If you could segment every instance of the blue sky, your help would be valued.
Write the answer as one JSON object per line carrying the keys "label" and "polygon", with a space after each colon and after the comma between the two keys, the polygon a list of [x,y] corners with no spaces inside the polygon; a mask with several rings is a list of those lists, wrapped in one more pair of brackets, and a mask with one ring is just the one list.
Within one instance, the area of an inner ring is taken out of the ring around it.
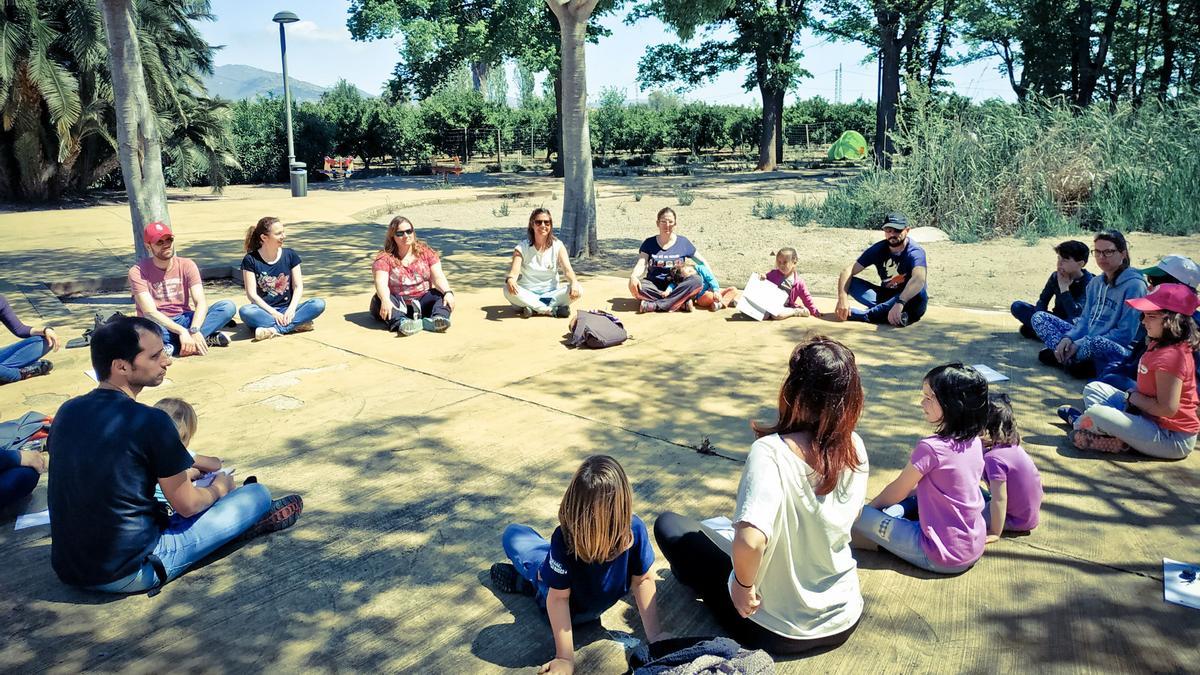
{"label": "blue sky", "polygon": [[[198,24],[209,43],[224,46],[216,55],[216,65],[244,64],[275,72],[281,71],[277,25],[270,21],[275,12],[286,9],[295,12],[302,20],[287,27],[290,76],[325,87],[344,77],[367,92],[378,93],[389,78],[397,59],[396,39],[362,43],[351,41],[346,25],[348,0],[293,0],[289,2],[234,0],[212,0],[211,5],[217,21]],[[589,97],[596,98],[603,87],[623,88],[629,99],[644,99],[647,93],[638,89],[635,65],[648,46],[672,41],[671,31],[655,20],[644,21],[635,26],[625,26],[622,13],[603,22],[614,35],[587,49]],[[864,63],[869,54],[864,46],[835,42],[807,34],[801,38],[802,65],[815,76],[804,81],[788,100],[819,95],[832,101],[835,90],[835,70],[842,65],[842,100],[875,100],[876,70],[874,62]],[[952,70],[948,75],[958,93],[977,99],[998,98],[1016,100],[1005,78],[997,71],[995,62],[980,63]],[[757,91],[744,92],[745,72],[725,73],[707,86],[685,93],[686,98],[717,103],[759,103]]]}

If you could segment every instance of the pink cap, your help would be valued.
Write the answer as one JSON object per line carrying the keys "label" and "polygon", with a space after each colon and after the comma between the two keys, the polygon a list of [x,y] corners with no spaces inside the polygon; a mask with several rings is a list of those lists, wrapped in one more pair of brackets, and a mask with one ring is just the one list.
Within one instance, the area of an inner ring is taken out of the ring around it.
{"label": "pink cap", "polygon": [[153,245],[165,237],[169,236],[173,237],[173,233],[169,226],[162,222],[155,221],[146,225],[143,234],[144,242],[149,245]]}
{"label": "pink cap", "polygon": [[1145,297],[1126,300],[1128,305],[1140,311],[1166,310],[1190,316],[1200,307],[1200,300],[1194,290],[1182,284],[1169,283],[1157,286]]}

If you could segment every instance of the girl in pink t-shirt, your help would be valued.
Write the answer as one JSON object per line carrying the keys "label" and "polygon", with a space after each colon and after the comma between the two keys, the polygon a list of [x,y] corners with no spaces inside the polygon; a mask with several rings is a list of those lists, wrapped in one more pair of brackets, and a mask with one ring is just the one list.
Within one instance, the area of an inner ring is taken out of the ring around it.
{"label": "girl in pink t-shirt", "polygon": [[1121,452],[1129,450],[1164,459],[1183,459],[1195,446],[1200,423],[1197,413],[1197,393],[1195,351],[1200,348],[1200,332],[1192,316],[1200,303],[1194,290],[1183,284],[1160,284],[1147,296],[1126,301],[1128,305],[1141,312],[1149,347],[1138,364],[1136,387],[1124,392],[1102,382],[1090,382],[1084,389],[1085,410],[1075,422],[1071,438],[1076,447],[1104,452]]}
{"label": "girl in pink t-shirt", "polygon": [[1006,393],[991,396],[987,425],[983,438],[984,446],[984,476],[991,495],[985,515],[987,522],[987,543],[996,542],[1004,530],[1029,531],[1037,527],[1043,491],[1040,475],[1033,461],[1021,445],[1021,439],[1016,427],[1010,400]]}
{"label": "girl in pink t-shirt", "polygon": [[926,421],[935,426],[934,435],[919,440],[903,472],[864,508],[853,529],[853,545],[862,548],[881,547],[914,565],[936,573],[953,574],[968,570],[983,554],[986,537],[983,494],[978,484],[984,465],[980,435],[986,428],[988,412],[988,386],[985,378],[973,368],[958,362],[933,368],[923,380],[921,404]]}
{"label": "girl in pink t-shirt", "polygon": [[786,247],[779,250],[776,256],[776,268],[765,275],[766,280],[774,284],[789,294],[785,307],[791,310],[788,314],[771,315],[771,319],[784,319],[796,316],[803,317],[811,316],[820,318],[821,314],[816,307],[804,281],[797,271],[798,254],[794,248]]}

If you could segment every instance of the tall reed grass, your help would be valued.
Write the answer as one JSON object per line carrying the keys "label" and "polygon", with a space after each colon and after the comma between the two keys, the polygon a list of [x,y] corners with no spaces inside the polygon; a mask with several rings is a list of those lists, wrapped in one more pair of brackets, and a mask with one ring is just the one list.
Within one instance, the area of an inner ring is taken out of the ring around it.
{"label": "tall reed grass", "polygon": [[1152,102],[1137,108],[1125,103],[1112,108],[1099,103],[1077,113],[1065,104],[1041,101],[1017,105],[991,102],[973,106],[946,106],[913,85],[896,137],[899,155],[892,171],[870,170],[831,192],[819,207],[795,206],[787,214],[797,225],[812,222],[841,227],[873,227],[889,210],[905,211],[913,224],[941,227],[953,240],[964,242],[1013,235],[1035,242],[1038,237],[1109,227],[1116,229],[1178,235],[1200,233],[1200,99],[1194,98],[1163,104]]}

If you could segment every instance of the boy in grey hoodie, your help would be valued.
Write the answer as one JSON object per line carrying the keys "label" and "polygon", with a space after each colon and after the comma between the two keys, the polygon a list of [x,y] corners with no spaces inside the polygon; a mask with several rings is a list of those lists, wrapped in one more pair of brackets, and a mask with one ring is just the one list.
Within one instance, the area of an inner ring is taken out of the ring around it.
{"label": "boy in grey hoodie", "polygon": [[1095,235],[1093,253],[1102,273],[1093,278],[1087,287],[1082,312],[1072,325],[1048,312],[1036,312],[1031,319],[1031,326],[1047,348],[1039,354],[1039,360],[1048,365],[1063,367],[1075,376],[1090,377],[1095,371],[1093,360],[1107,361],[1122,359],[1128,356],[1139,325],[1140,315],[1125,304],[1126,300],[1146,296],[1147,286],[1142,274],[1131,267],[1126,239],[1119,231],[1107,230]]}

